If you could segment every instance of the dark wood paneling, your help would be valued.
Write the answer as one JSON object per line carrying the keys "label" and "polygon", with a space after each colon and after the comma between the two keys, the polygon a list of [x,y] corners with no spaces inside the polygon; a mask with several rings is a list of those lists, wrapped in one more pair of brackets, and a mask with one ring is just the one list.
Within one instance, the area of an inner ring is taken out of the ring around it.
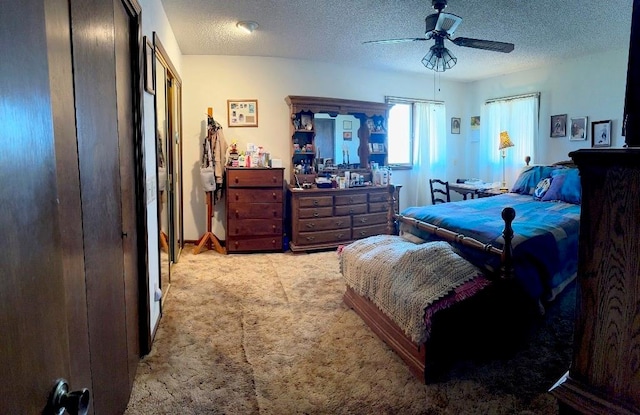
{"label": "dark wood paneling", "polygon": [[0,16],[0,57],[0,126],[2,133],[0,148],[0,207],[0,227],[2,234],[0,241],[0,328],[0,383],[5,386],[0,404],[0,414],[38,414],[44,408],[48,394],[56,378],[69,376],[67,324],[65,310],[64,279],[57,199],[54,128],[51,110],[50,81],[44,4],[43,0],[26,0],[18,2],[4,2]]}
{"label": "dark wood paneling", "polygon": [[94,408],[98,414],[111,414],[124,412],[129,395],[128,359],[126,329],[120,194],[120,178],[115,79],[114,20],[113,3],[96,0],[71,0],[71,12],[80,175],[82,195],[85,260]]}

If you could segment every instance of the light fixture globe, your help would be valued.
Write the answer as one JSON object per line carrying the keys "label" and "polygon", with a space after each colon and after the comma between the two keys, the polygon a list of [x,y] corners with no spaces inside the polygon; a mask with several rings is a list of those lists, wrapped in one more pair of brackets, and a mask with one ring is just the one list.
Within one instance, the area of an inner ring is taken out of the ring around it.
{"label": "light fixture globe", "polygon": [[243,30],[248,33],[251,33],[259,27],[258,23],[254,21],[241,21],[237,22],[236,27]]}
{"label": "light fixture globe", "polygon": [[427,68],[439,72],[444,72],[448,69],[451,69],[457,63],[457,59],[448,49],[444,47],[444,43],[443,38],[437,36],[436,42],[430,49],[428,53],[423,58],[421,62]]}

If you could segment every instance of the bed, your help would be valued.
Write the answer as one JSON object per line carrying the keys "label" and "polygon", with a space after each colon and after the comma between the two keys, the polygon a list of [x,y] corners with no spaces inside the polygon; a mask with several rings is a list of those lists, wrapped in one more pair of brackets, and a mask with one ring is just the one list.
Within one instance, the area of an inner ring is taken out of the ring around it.
{"label": "bed", "polygon": [[[450,336],[463,323],[478,326],[478,319],[498,320],[515,308],[538,315],[574,279],[577,269],[577,251],[580,209],[580,181],[577,169],[568,163],[555,165],[526,167],[520,175],[510,192],[496,196],[443,204],[408,208],[396,215],[398,234],[367,238],[345,246],[340,252],[340,265],[347,287],[344,299],[375,333],[403,358],[413,373],[423,381],[435,380],[439,374],[442,348],[436,336]],[[504,320],[517,325],[516,312]]]}

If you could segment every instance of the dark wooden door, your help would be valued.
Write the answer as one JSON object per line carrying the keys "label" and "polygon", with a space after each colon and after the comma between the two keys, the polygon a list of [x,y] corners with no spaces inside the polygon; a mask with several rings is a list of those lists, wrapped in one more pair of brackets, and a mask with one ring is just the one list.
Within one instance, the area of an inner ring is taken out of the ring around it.
{"label": "dark wooden door", "polygon": [[[130,22],[131,18],[121,0],[114,0],[116,68],[116,82],[118,121],[118,135],[119,155],[123,253],[123,278],[125,295],[129,388],[132,387],[140,354],[140,340],[139,328],[140,314],[138,310],[138,302],[140,294],[138,283],[139,278],[138,269],[138,240],[136,222],[136,201],[140,199],[136,195],[135,130],[133,98],[132,90],[134,86],[132,73],[131,44],[135,42],[136,34],[131,31]],[[145,207],[144,201],[141,205]]]}
{"label": "dark wooden door", "polygon": [[[78,178],[78,166],[74,161],[75,136],[70,67],[69,39],[58,34],[69,30],[67,1],[25,0],[4,8],[0,14],[0,56],[4,57],[0,69],[0,229],[0,331],[0,383],[5,386],[0,404],[0,414],[38,414],[45,408],[49,392],[59,376],[70,380],[74,375],[73,364],[78,364],[75,379],[89,379],[87,366],[82,364],[88,355],[88,349],[81,344],[86,337],[86,319],[68,320],[71,315],[86,315],[85,302],[69,304],[84,292],[82,279],[73,279],[82,273],[82,254],[69,255],[73,248],[73,235],[79,220],[79,186],[66,186]],[[65,172],[56,172],[62,160],[70,162]],[[69,150],[71,154],[55,155],[61,150]],[[92,387],[71,382],[72,387]],[[51,108],[61,102],[67,107]],[[80,331],[79,339],[69,336]],[[59,214],[62,205],[67,216]],[[73,285],[68,293],[66,283]],[[77,354],[70,359],[70,350]]]}
{"label": "dark wooden door", "polygon": [[317,118],[314,121],[316,134],[315,141],[316,152],[319,152],[319,157],[324,158],[333,158],[335,163],[335,119]]}

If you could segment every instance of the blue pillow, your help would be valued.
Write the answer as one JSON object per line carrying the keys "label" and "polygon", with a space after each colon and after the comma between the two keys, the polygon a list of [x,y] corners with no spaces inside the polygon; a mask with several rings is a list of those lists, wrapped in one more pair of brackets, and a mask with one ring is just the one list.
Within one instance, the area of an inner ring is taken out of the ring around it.
{"label": "blue pillow", "polygon": [[511,192],[528,195],[532,195],[538,183],[543,179],[551,176],[552,171],[557,168],[549,166],[528,166],[522,171],[512,188]]}
{"label": "blue pillow", "polygon": [[553,172],[551,185],[546,193],[541,200],[544,201],[563,201],[568,203],[577,204],[581,204],[581,186],[579,174],[579,170],[575,168],[569,168],[567,169],[560,169]]}

